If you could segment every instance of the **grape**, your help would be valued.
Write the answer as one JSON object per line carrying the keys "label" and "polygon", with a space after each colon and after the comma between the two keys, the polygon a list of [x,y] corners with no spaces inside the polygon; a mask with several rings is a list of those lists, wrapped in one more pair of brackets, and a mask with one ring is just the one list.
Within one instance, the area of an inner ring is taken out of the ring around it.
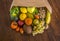
{"label": "grape", "polygon": [[41,35],[43,33],[45,28],[44,23],[44,21],[40,21],[40,23],[38,25],[34,26],[33,31],[33,36],[35,36],[35,35],[40,33]]}

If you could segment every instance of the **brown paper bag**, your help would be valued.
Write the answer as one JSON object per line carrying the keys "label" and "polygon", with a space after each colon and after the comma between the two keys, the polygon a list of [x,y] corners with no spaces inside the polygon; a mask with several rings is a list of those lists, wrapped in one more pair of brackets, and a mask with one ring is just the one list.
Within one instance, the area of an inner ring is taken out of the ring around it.
{"label": "brown paper bag", "polygon": [[12,7],[13,6],[23,6],[30,7],[28,6],[39,7],[46,7],[50,12],[51,13],[52,13],[52,9],[48,1],[49,0],[13,0],[10,10]]}
{"label": "brown paper bag", "polygon": [[[44,32],[44,30],[48,28],[48,25],[50,22],[51,18],[50,18],[51,16],[50,15],[52,13],[52,9],[49,3],[48,0],[13,0],[10,10],[13,6],[25,6],[25,7],[46,7],[50,11],[50,13],[46,13],[49,14],[45,16],[45,18],[43,19],[44,20],[44,22],[43,21],[41,23],[38,24],[38,26],[39,28],[42,27],[42,28],[45,28],[42,32],[40,28],[39,30],[37,29],[38,32],[35,31],[33,30],[33,33],[32,34],[34,37],[36,34],[39,34],[39,33],[42,34]],[[29,28],[30,30],[27,30],[28,29],[28,27],[26,27],[27,29],[26,29],[26,32],[28,34],[32,32],[31,28]],[[19,19],[16,16],[11,17],[11,19],[15,20],[15,19]],[[45,26],[39,26],[40,24],[42,25],[42,24],[45,24]],[[15,13],[12,14],[13,16]],[[36,27],[32,28],[35,29]],[[15,19],[13,19],[14,17]],[[28,23],[28,21],[26,23]],[[17,20],[20,21],[20,20]],[[19,16],[19,17],[21,17]],[[39,17],[41,17],[39,16]],[[44,19],[46,19],[44,20]],[[43,23],[41,24],[41,23]],[[45,26],[47,26],[45,27]],[[41,14],[42,15],[42,14]],[[10,15],[11,16],[11,15]],[[23,16],[24,17],[24,16]],[[47,17],[46,17],[47,16]],[[45,21],[46,20],[46,21]],[[34,23],[34,22],[33,22]],[[36,23],[35,23],[36,24]],[[19,24],[18,24],[19,25]],[[47,25],[46,24],[47,24]],[[23,25],[24,26],[24,25]],[[40,32],[39,32],[40,31]]]}

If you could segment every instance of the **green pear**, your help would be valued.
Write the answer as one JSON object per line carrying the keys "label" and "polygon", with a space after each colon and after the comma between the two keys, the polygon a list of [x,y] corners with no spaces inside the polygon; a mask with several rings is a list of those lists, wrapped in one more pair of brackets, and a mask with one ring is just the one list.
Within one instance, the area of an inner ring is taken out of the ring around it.
{"label": "green pear", "polygon": [[33,13],[35,11],[35,7],[28,7],[27,10],[29,13]]}
{"label": "green pear", "polygon": [[33,24],[35,25],[39,24],[39,20],[38,19],[34,19]]}

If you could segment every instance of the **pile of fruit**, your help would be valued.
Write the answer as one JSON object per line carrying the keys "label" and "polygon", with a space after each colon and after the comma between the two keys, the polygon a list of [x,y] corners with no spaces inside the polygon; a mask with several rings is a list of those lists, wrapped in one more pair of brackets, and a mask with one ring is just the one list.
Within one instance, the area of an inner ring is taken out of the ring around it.
{"label": "pile of fruit", "polygon": [[43,33],[45,29],[47,29],[51,19],[51,15],[49,11],[44,7],[39,7],[41,8],[35,7],[26,7],[18,6],[14,6],[10,9],[10,13],[11,23],[11,28],[17,31],[18,32],[20,32],[22,34],[26,33],[27,34],[32,34],[34,36],[37,34],[42,34]]}

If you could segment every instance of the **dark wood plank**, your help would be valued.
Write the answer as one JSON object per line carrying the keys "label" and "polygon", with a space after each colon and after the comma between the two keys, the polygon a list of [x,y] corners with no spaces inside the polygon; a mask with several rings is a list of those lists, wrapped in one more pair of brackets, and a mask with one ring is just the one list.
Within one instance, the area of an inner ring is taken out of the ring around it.
{"label": "dark wood plank", "polygon": [[0,41],[60,41],[60,5],[59,7],[60,3],[60,0],[56,1],[58,0],[48,0],[50,4],[52,7],[52,11],[53,11],[52,15],[52,19],[48,30],[47,30],[42,34],[37,35],[34,37],[31,35],[22,35],[19,33],[18,33],[10,28],[9,29],[10,21],[9,17],[10,18],[9,16],[9,12],[10,6],[12,2],[12,0],[0,0]]}

